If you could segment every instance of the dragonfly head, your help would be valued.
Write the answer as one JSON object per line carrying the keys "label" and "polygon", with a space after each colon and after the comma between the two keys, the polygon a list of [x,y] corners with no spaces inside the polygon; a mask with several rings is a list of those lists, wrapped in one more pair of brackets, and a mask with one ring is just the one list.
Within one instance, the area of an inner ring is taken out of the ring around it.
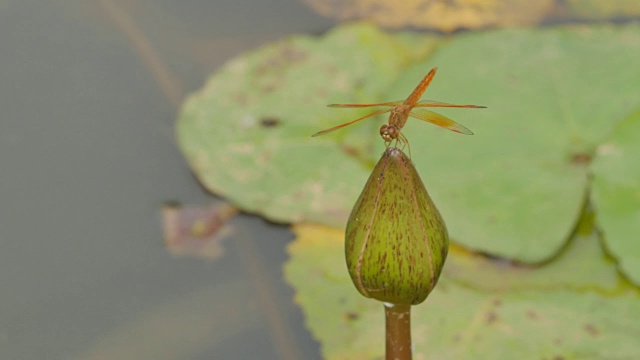
{"label": "dragonfly head", "polygon": [[383,138],[385,142],[390,142],[398,138],[399,131],[398,130],[394,125],[384,124],[383,124],[380,129],[380,134],[382,138]]}

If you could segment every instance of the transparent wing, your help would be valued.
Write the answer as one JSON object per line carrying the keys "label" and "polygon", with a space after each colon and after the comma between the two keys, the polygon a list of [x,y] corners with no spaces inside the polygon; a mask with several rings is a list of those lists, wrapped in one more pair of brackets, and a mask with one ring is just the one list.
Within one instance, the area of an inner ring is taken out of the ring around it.
{"label": "transparent wing", "polygon": [[372,107],[383,106],[387,106],[389,107],[398,105],[402,104],[403,101],[392,101],[394,102],[390,102],[371,104],[330,104],[326,106],[330,107],[334,107],[353,108]]}
{"label": "transparent wing", "polygon": [[454,104],[446,103],[430,100],[422,100],[417,103],[414,107],[439,107],[460,108],[486,108],[486,106],[474,105],[466,105]]}
{"label": "transparent wing", "polygon": [[317,132],[311,136],[314,137],[328,133],[339,129],[359,121],[375,116],[389,112],[393,109],[390,108],[386,108],[388,109],[382,109],[369,114],[365,116],[351,121],[331,128]]}
{"label": "transparent wing", "polygon": [[409,114],[411,117],[431,123],[458,133],[469,135],[473,135],[473,132],[462,125],[458,123],[453,120],[442,115],[428,110],[422,109],[413,109]]}

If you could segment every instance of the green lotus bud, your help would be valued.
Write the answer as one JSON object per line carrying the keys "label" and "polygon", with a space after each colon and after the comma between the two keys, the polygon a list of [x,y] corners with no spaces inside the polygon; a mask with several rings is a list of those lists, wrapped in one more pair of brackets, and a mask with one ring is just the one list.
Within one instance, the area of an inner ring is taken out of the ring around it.
{"label": "green lotus bud", "polygon": [[390,147],[383,154],[370,176],[352,211],[347,225],[345,248],[348,269],[355,286],[362,295],[393,304],[418,304],[424,301],[436,284],[445,261],[448,250],[448,236],[444,221],[430,197],[411,160],[399,149]]}

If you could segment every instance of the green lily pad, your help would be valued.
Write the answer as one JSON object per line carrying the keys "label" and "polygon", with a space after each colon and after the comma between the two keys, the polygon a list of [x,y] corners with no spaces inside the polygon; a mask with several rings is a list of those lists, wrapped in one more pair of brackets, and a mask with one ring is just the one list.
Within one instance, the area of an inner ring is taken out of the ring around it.
{"label": "green lily pad", "polygon": [[450,256],[446,265],[446,273],[449,278],[464,286],[479,290],[495,292],[505,291],[546,290],[558,290],[591,291],[603,294],[614,294],[619,287],[616,265],[612,260],[603,257],[603,251],[600,237],[598,232],[594,231],[594,218],[593,213],[589,211],[583,216],[576,233],[569,243],[549,262],[538,265],[532,265],[514,264],[513,262],[489,258],[480,254],[474,253],[458,246],[453,246],[450,252],[455,255]]}
{"label": "green lily pad", "polygon": [[562,3],[565,11],[569,16],[590,19],[602,19],[618,17],[628,17],[626,18],[637,16],[640,14],[640,2],[633,0],[618,0],[614,1],[604,0],[568,0]]}
{"label": "green lily pad", "polygon": [[[203,185],[245,210],[279,222],[310,221],[342,228],[383,146],[377,130],[384,119],[368,120],[320,137],[310,138],[310,134],[365,115],[367,110],[326,108],[327,103],[375,102],[404,99],[432,66],[440,68],[425,97],[447,102],[486,105],[489,109],[445,109],[441,111],[476,132],[475,136],[462,136],[412,119],[403,130],[411,142],[412,159],[449,228],[452,240],[469,248],[526,263],[540,263],[552,258],[561,250],[573,231],[590,192],[590,160],[600,145],[605,144],[617,121],[640,109],[640,67],[634,65],[640,53],[640,27],[634,24],[620,27],[608,26],[495,31],[460,35],[447,42],[408,33],[390,35],[365,25],[354,25],[334,30],[321,38],[293,37],[232,60],[210,79],[205,87],[186,102],[177,124],[180,146]],[[633,247],[626,258],[640,258],[640,252]]]}
{"label": "green lily pad", "polygon": [[[519,268],[502,262],[481,260],[476,255],[452,251],[439,284],[423,305],[412,307],[412,328],[415,358],[454,359],[594,359],[637,358],[640,354],[640,344],[637,340],[640,326],[636,319],[640,312],[640,297],[637,291],[621,284],[615,273],[615,267],[594,244],[591,233],[580,239],[574,239],[564,253],[548,265],[554,270]],[[309,329],[320,342],[323,355],[328,359],[373,359],[382,357],[384,350],[384,324],[382,304],[360,296],[345,271],[342,231],[311,225],[298,225],[293,228],[298,238],[289,246],[290,261],[285,265],[285,276],[297,290],[295,300],[303,308]],[[497,287],[496,274],[502,274],[506,281]],[[462,262],[478,263],[472,266],[450,265]],[[591,264],[594,269],[585,271],[583,264]]]}
{"label": "green lily pad", "polygon": [[182,109],[178,123],[178,142],[199,180],[210,190],[225,197],[246,211],[260,214],[274,221],[291,222],[310,220],[342,227],[368,175],[367,163],[373,142],[379,140],[368,133],[376,125],[371,123],[348,132],[337,133],[338,137],[311,139],[310,135],[350,116],[356,116],[362,112],[341,113],[324,106],[331,102],[356,102],[379,98],[395,80],[406,65],[426,55],[435,44],[434,38],[404,33],[391,37],[368,25],[354,25],[337,29],[320,38],[296,36],[265,47],[232,60],[213,76],[202,90],[189,98]]}
{"label": "green lily pad", "polygon": [[620,270],[636,284],[640,284],[640,166],[640,143],[637,138],[640,133],[640,113],[639,112],[617,125],[610,139],[599,147],[593,166],[593,201],[598,214],[597,221],[606,241],[608,250],[619,262]]}
{"label": "green lily pad", "polygon": [[411,120],[403,130],[410,141],[414,161],[428,189],[446,221],[453,240],[466,246],[498,256],[529,263],[541,262],[550,258],[560,250],[573,231],[584,206],[588,189],[589,160],[596,148],[606,140],[617,120],[640,108],[640,97],[635,89],[640,88],[640,67],[627,66],[640,58],[640,27],[632,26],[621,28],[610,27],[536,30],[513,30],[461,36],[442,48],[429,59],[404,72],[396,87],[390,91],[389,99],[403,98],[430,67],[440,65],[439,72],[424,97],[447,102],[487,105],[488,110],[451,109],[441,111],[474,131],[475,136],[462,136]]}

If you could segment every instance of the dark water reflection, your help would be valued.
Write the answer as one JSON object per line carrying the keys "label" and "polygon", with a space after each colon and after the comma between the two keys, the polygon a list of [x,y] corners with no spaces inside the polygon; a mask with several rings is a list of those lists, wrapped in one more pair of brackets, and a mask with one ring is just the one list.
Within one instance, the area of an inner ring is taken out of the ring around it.
{"label": "dark water reflection", "polygon": [[[224,0],[168,1],[81,0],[41,1],[0,0],[0,171],[0,287],[0,359],[241,359],[320,358],[318,347],[304,327],[301,313],[292,302],[293,291],[282,280],[281,263],[287,259],[284,249],[291,236],[286,230],[245,215],[233,221],[241,231],[226,243],[226,255],[216,262],[170,256],[163,247],[159,208],[167,200],[199,204],[214,200],[197,185],[174,143],[173,126],[178,105],[184,94],[199,88],[210,72],[233,55],[289,33],[305,32],[318,33],[331,25],[294,0],[246,1]],[[245,262],[251,261],[263,271],[257,280]],[[256,282],[262,282],[269,291],[257,294]]]}

